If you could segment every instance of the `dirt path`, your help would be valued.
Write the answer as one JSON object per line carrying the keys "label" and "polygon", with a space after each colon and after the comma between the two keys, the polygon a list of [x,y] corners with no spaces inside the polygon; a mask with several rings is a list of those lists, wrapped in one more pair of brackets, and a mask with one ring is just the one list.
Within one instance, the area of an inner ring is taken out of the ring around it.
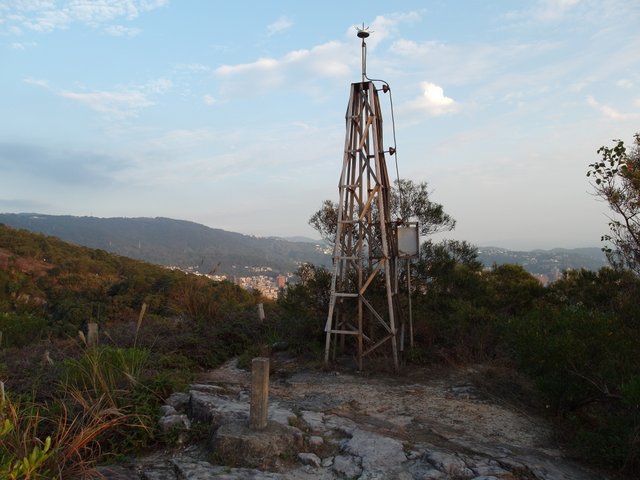
{"label": "dirt path", "polygon": [[[453,370],[420,368],[398,376],[316,371],[296,372],[293,366],[278,365],[277,375],[271,380],[271,400],[298,413],[312,431],[321,432],[326,428],[327,418],[335,417],[353,422],[354,429],[402,442],[408,459],[423,457],[429,460],[431,451],[441,460],[439,468],[452,470],[454,464],[475,471],[472,466],[475,458],[497,463],[507,474],[494,478],[585,479],[602,479],[602,475],[595,475],[565,459],[553,441],[552,429],[546,421],[531,414],[522,408],[494,397],[477,383],[487,376],[486,367],[480,366]],[[233,392],[248,392],[250,376],[248,371],[238,369],[233,361],[208,374],[201,380],[225,386]],[[514,476],[513,471],[521,472],[521,477]],[[460,474],[460,478],[475,478]],[[519,388],[514,382],[512,388]],[[437,467],[437,459],[432,464]],[[426,476],[419,478],[439,478]]]}
{"label": "dirt path", "polygon": [[167,412],[161,421],[198,422],[209,426],[211,436],[205,444],[183,447],[118,467],[105,467],[102,472],[108,480],[195,480],[219,478],[229,480],[329,480],[333,479],[464,480],[602,480],[606,478],[568,460],[554,444],[551,427],[545,420],[527,412],[526,405],[503,399],[523,397],[522,385],[507,372],[500,372],[480,366],[460,369],[417,369],[398,375],[379,375],[338,372],[299,371],[295,362],[275,359],[270,385],[268,428],[260,433],[248,429],[250,372],[239,368],[235,360],[202,375],[187,393],[177,393],[167,400]]}

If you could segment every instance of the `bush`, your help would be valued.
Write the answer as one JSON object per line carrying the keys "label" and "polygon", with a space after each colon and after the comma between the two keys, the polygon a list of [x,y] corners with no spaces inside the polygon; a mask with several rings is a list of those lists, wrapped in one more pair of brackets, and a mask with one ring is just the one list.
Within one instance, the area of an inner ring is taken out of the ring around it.
{"label": "bush", "polygon": [[513,352],[521,368],[535,379],[541,394],[556,414],[565,419],[570,443],[580,453],[593,462],[625,469],[629,472],[640,473],[640,411],[637,403],[640,396],[640,350],[638,346],[638,334],[630,335],[623,319],[582,307],[562,307],[546,306],[507,323],[506,328],[512,342]]}
{"label": "bush", "polygon": [[6,313],[0,313],[0,332],[2,332],[2,337],[0,347],[21,347],[39,341],[46,335],[48,323],[44,318],[28,314],[23,314],[8,312]]}

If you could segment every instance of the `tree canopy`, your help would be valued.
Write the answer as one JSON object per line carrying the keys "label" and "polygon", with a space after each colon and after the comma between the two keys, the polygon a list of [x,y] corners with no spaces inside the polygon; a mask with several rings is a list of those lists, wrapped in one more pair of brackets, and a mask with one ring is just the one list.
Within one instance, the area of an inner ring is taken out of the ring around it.
{"label": "tree canopy", "polygon": [[612,147],[602,146],[597,151],[602,157],[600,161],[590,164],[587,176],[593,178],[592,184],[596,196],[608,203],[612,213],[609,224],[610,232],[602,236],[603,241],[611,242],[612,246],[606,246],[604,250],[613,266],[620,267],[626,267],[640,275],[640,133],[635,133],[633,145],[628,149],[622,140],[613,140],[617,143]]}
{"label": "tree canopy", "polygon": [[[421,236],[439,232],[452,230],[455,226],[455,220],[445,212],[443,206],[429,198],[429,191],[427,182],[416,183],[412,180],[406,179],[395,181],[391,191],[390,206],[391,214],[391,220],[418,221]],[[331,200],[326,200],[322,202],[322,207],[311,216],[309,223],[315,230],[319,232],[322,238],[334,244],[337,229],[338,211],[339,205]]]}

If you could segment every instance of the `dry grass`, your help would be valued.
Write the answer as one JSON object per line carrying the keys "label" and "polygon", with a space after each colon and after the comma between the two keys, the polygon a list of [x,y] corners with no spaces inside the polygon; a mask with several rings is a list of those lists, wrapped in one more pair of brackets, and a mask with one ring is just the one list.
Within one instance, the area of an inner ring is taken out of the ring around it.
{"label": "dry grass", "polygon": [[129,392],[139,385],[139,379],[148,355],[147,351],[139,349],[98,348],[85,348],[83,356],[79,359],[66,362],[67,378],[59,387],[59,397],[47,403],[40,403],[11,397],[2,390],[0,398],[0,431],[2,438],[0,445],[0,477],[15,480],[59,479],[74,478],[82,479],[99,477],[94,468],[98,460],[105,458],[100,443],[126,436],[130,428],[147,430],[145,418],[131,411],[126,399]]}

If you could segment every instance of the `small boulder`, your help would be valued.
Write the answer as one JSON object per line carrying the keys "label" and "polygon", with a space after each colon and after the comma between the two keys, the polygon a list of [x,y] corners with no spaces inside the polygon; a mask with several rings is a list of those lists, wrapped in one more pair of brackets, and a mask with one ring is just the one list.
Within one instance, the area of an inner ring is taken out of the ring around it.
{"label": "small boulder", "polygon": [[251,430],[247,421],[236,421],[221,425],[215,433],[211,441],[212,453],[216,460],[224,462],[224,464],[263,469],[273,469],[277,467],[281,457],[288,457],[301,447],[301,432],[293,427],[284,426],[271,420],[264,430]]}
{"label": "small boulder", "polygon": [[298,458],[304,465],[308,465],[316,467],[320,467],[321,465],[321,460],[318,456],[313,453],[298,453]]}
{"label": "small boulder", "polygon": [[183,412],[185,411],[189,403],[189,394],[180,392],[175,392],[170,395],[165,401],[165,405],[166,404],[174,408],[176,411]]}
{"label": "small boulder", "polygon": [[341,455],[334,457],[334,459],[332,467],[335,472],[344,477],[349,478],[355,478],[359,477],[362,473],[362,469],[361,467],[354,457]]}
{"label": "small boulder", "polygon": [[175,415],[169,415],[161,417],[159,421],[159,427],[162,432],[166,433],[175,428],[183,429],[189,429],[191,425],[190,421],[185,414],[177,414]]}
{"label": "small boulder", "polygon": [[310,436],[308,439],[308,443],[309,447],[314,448],[319,448],[323,446],[324,444],[324,440],[322,437],[318,436]]}
{"label": "small boulder", "polygon": [[163,416],[177,415],[179,413],[178,412],[173,406],[164,404],[160,408]]}

